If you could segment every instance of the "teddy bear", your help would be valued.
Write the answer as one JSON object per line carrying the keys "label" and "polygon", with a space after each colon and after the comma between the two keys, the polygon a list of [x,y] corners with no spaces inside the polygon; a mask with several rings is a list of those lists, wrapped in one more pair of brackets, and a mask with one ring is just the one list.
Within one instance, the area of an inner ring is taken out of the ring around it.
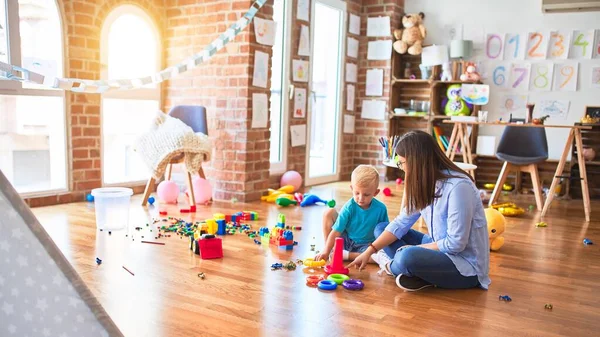
{"label": "teddy bear", "polygon": [[480,81],[481,78],[477,70],[475,63],[471,62],[465,62],[464,65],[465,72],[464,73],[460,75],[460,80],[464,82],[476,82]]}
{"label": "teddy bear", "polygon": [[489,238],[489,242],[490,250],[495,251],[499,250],[503,246],[504,242],[504,238],[502,235],[505,230],[505,219],[503,215],[497,210],[493,208],[487,208],[484,210],[487,223]]}
{"label": "teddy bear", "polygon": [[400,54],[404,54],[407,52],[412,55],[420,55],[422,51],[422,45],[427,33],[422,21],[425,17],[424,13],[421,12],[417,14],[405,14],[402,18],[403,29],[394,29],[394,36],[396,40],[393,45],[394,50]]}

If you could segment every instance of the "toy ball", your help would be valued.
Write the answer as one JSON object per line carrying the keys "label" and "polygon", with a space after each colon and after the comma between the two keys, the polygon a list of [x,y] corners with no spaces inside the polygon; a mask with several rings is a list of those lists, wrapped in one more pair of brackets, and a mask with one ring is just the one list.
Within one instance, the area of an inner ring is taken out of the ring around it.
{"label": "toy ball", "polygon": [[403,182],[402,178],[397,178],[396,180],[396,184],[402,184]]}
{"label": "toy ball", "polygon": [[87,194],[86,196],[86,200],[89,202],[93,202],[94,200],[94,196],[90,194]]}
{"label": "toy ball", "polygon": [[301,175],[296,171],[286,171],[282,176],[280,180],[280,186],[290,185],[294,187],[294,191],[297,191],[302,185],[303,180]]}
{"label": "toy ball", "polygon": [[151,205],[155,202],[155,198],[153,197],[149,197],[148,199],[148,203]]}
{"label": "toy ball", "polygon": [[332,199],[328,201],[327,204],[329,208],[334,208],[336,205],[336,203],[334,199]]}
{"label": "toy ball", "polygon": [[203,204],[211,200],[212,196],[212,188],[210,184],[206,179],[197,176],[193,178],[192,183],[195,201],[198,204]]}
{"label": "toy ball", "polygon": [[171,204],[176,204],[178,197],[180,191],[178,185],[174,181],[166,180],[160,183],[157,188],[157,195],[160,200],[164,203]]}
{"label": "toy ball", "polygon": [[390,196],[392,195],[391,189],[388,187],[387,187],[383,189],[383,193],[384,195],[389,197]]}

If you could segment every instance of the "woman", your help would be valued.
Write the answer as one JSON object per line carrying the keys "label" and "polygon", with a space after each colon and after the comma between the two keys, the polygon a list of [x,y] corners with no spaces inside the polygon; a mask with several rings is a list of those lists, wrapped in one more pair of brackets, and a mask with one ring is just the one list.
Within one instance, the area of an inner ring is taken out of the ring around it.
{"label": "woman", "polygon": [[[487,289],[490,283],[489,274],[489,245],[486,219],[479,193],[471,177],[447,158],[438,145],[430,135],[421,131],[411,131],[403,136],[396,147],[396,152],[399,158],[398,168],[405,171],[405,200],[400,213],[391,223],[380,223],[375,230],[376,240],[349,265],[363,270],[371,256],[388,275],[395,275],[397,285],[408,291],[415,291],[432,286],[457,289],[479,287]],[[410,229],[421,215],[427,224],[429,235]]]}

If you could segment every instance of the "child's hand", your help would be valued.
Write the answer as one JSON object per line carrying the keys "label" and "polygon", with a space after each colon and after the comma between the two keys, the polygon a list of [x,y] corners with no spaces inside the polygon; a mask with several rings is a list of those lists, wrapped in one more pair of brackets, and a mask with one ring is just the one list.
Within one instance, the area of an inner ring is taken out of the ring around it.
{"label": "child's hand", "polygon": [[360,271],[365,268],[366,264],[367,265],[372,254],[369,253],[365,251],[363,253],[356,257],[357,258],[346,267],[348,268],[355,267]]}
{"label": "child's hand", "polygon": [[318,254],[317,254],[314,259],[314,261],[318,261],[325,260],[328,254],[327,254],[323,252]]}

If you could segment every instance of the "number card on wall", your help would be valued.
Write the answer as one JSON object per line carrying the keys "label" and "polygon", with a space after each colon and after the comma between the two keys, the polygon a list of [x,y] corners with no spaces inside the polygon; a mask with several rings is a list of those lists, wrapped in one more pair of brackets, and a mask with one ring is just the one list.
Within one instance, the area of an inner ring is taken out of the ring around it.
{"label": "number card on wall", "polygon": [[523,90],[528,90],[529,86],[529,80],[530,76],[531,64],[529,63],[515,63],[511,65],[510,76],[510,86],[512,89]]}
{"label": "number card on wall", "polygon": [[552,87],[552,81],[553,77],[554,67],[552,63],[533,63],[532,67],[530,79],[530,91],[550,91]]}
{"label": "number card on wall", "polygon": [[533,32],[528,34],[527,45],[527,51],[526,58],[528,59],[537,60],[546,59],[548,48],[549,34],[540,32]]}
{"label": "number card on wall", "polygon": [[573,32],[572,43],[570,53],[570,58],[577,59],[590,59],[592,55],[593,51],[594,35],[594,30],[576,30]]}
{"label": "number card on wall", "polygon": [[485,49],[486,55],[488,59],[493,60],[502,60],[503,58],[504,34],[487,34],[486,38]]}
{"label": "number card on wall", "polygon": [[571,32],[563,31],[552,31],[550,38],[550,45],[548,55],[548,59],[567,59],[569,52],[570,46]]}
{"label": "number card on wall", "polygon": [[510,65],[505,63],[497,63],[495,64],[488,64],[488,69],[487,73],[490,81],[495,87],[500,88],[507,88],[509,81],[508,75],[510,70]]}
{"label": "number card on wall", "polygon": [[555,64],[553,79],[553,87],[552,87],[554,91],[577,91],[578,67],[578,62],[569,62],[567,63],[559,63]]}
{"label": "number card on wall", "polygon": [[524,59],[525,53],[525,34],[507,34],[504,47],[504,60],[520,60]]}

